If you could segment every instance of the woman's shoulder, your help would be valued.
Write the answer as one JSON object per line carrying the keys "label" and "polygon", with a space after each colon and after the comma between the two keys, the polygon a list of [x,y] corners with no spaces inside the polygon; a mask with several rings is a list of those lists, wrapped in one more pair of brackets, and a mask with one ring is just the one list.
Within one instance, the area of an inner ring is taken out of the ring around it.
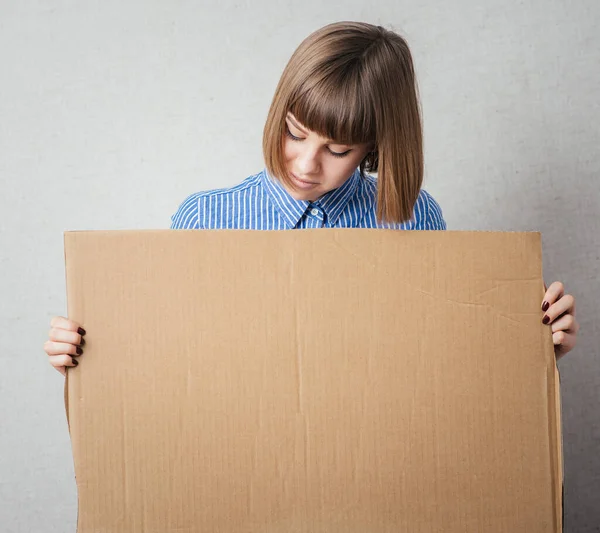
{"label": "woman's shoulder", "polygon": [[249,176],[240,183],[230,187],[212,189],[196,192],[189,195],[185,198],[171,218],[171,229],[199,229],[203,209],[219,210],[221,206],[233,200],[241,195],[250,194],[259,188],[264,170],[260,172]]}
{"label": "woman's shoulder", "polygon": [[415,227],[414,229],[431,230],[446,230],[446,223],[443,217],[442,209],[440,205],[429,192],[422,188],[419,193],[414,211]]}

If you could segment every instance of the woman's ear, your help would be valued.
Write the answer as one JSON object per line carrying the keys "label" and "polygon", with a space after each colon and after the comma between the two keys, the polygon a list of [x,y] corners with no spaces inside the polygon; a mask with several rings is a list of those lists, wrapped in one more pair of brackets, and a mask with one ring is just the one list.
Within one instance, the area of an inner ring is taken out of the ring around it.
{"label": "woman's ear", "polygon": [[377,171],[379,158],[377,150],[376,143],[373,142],[368,144],[368,151],[362,161],[360,167],[363,172]]}

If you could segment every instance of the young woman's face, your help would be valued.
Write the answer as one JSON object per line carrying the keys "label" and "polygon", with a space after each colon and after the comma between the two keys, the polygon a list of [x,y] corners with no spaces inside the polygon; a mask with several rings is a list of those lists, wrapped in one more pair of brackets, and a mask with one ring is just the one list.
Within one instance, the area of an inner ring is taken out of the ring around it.
{"label": "young woman's face", "polygon": [[367,154],[370,147],[368,143],[352,145],[343,145],[322,137],[302,125],[292,114],[288,113],[286,120],[286,134],[284,146],[284,152],[287,169],[293,184],[293,189],[288,191],[295,199],[300,200],[314,201],[330,191],[340,187],[353,173]]}

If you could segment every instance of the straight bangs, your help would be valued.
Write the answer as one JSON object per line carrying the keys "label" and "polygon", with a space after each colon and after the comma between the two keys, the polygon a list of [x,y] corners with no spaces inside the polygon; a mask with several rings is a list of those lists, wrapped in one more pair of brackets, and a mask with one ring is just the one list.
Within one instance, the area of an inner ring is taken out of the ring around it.
{"label": "straight bangs", "polygon": [[328,77],[315,80],[308,79],[299,86],[295,95],[292,95],[289,110],[304,126],[323,137],[334,141],[339,144],[349,145],[365,143],[375,143],[376,137],[376,123],[374,111],[371,103],[372,97],[369,91],[362,86],[359,65],[353,65],[353,69],[348,69],[347,64],[345,69],[341,67],[328,73]]}

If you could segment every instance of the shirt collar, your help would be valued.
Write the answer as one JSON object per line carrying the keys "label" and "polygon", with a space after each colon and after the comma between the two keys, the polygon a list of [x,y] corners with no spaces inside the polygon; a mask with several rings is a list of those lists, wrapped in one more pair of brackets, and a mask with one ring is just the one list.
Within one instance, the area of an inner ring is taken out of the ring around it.
{"label": "shirt collar", "polygon": [[327,216],[327,219],[330,225],[335,225],[338,219],[352,198],[356,194],[361,177],[359,169],[355,169],[354,173],[338,188],[329,192],[319,199],[318,203],[322,206]]}
{"label": "shirt collar", "polygon": [[360,179],[360,172],[357,168],[352,175],[338,188],[328,192],[315,202],[311,202],[303,200],[297,200],[292,197],[278,180],[269,175],[266,169],[262,172],[262,183],[269,196],[274,203],[277,209],[286,221],[290,229],[295,228],[311,203],[321,206],[327,217],[328,225],[334,226],[338,219],[350,200],[356,193]]}
{"label": "shirt collar", "polygon": [[268,195],[273,202],[276,208],[287,223],[289,229],[294,229],[304,214],[310,202],[301,200],[294,199],[286,190],[278,180],[269,175],[268,171],[265,169],[262,174],[262,183]]}

